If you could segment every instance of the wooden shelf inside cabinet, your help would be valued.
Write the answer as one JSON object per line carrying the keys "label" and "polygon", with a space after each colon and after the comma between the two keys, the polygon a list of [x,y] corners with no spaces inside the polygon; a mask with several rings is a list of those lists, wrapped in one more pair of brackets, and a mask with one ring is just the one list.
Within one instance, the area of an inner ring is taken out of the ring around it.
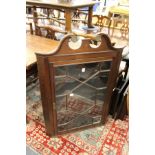
{"label": "wooden shelf inside cabinet", "polygon": [[[46,133],[51,136],[62,134],[74,131],[92,127],[104,124],[107,118],[112,91],[115,86],[119,69],[120,61],[121,61],[122,49],[121,48],[117,49],[113,47],[110,40],[108,36],[102,33],[97,34],[100,38],[100,44],[97,46],[91,45],[92,41],[90,38],[75,39],[76,36],[72,34],[66,35],[62,40],[56,50],[48,54],[42,53],[36,53],[40,85],[42,104],[45,123],[46,129]],[[75,42],[81,42],[79,49],[77,46],[71,47]]]}

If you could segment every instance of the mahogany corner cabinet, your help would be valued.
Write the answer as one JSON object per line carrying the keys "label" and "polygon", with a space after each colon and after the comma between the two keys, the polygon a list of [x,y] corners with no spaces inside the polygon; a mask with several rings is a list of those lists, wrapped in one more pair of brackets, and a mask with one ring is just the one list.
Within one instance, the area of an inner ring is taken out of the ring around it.
{"label": "mahogany corner cabinet", "polygon": [[99,125],[103,125],[106,121],[109,110],[109,106],[112,92],[116,84],[123,49],[121,48],[117,49],[113,47],[109,38],[107,35],[100,33],[100,44],[97,46],[92,46],[92,40],[88,38],[80,39],[76,42],[81,41],[81,44],[74,45],[76,39],[72,39],[76,36],[70,34],[64,37],[61,41],[58,47],[53,51],[49,53],[36,53],[40,86],[42,104],[46,130],[47,135],[52,136],[67,133],[78,130],[94,127]]}

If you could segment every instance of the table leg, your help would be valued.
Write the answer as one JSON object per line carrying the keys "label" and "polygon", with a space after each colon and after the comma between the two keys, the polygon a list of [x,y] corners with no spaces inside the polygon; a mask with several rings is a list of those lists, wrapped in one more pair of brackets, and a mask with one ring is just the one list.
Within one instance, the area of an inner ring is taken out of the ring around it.
{"label": "table leg", "polygon": [[93,6],[90,6],[88,12],[88,27],[90,28],[94,27],[92,25],[92,18],[93,10]]}
{"label": "table leg", "polygon": [[65,18],[66,24],[65,29],[67,32],[71,32],[71,10],[67,9],[65,11]]}
{"label": "table leg", "polygon": [[37,29],[36,25],[38,24],[38,18],[37,20],[38,15],[37,14],[36,7],[33,7],[33,19],[35,32],[35,35],[37,35]]}
{"label": "table leg", "polygon": [[30,23],[30,32],[33,36],[33,30],[32,23]]}

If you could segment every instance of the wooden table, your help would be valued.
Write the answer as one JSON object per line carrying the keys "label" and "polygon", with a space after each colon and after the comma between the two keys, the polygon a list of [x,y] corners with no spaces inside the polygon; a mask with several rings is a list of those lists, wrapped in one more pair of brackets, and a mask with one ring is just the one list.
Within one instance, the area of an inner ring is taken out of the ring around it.
{"label": "wooden table", "polygon": [[[129,9],[128,7],[120,6],[114,6],[109,8],[109,12],[108,16],[112,19],[112,25],[111,23],[112,33],[111,35],[112,37],[115,29],[119,29],[123,28],[125,30],[121,32],[122,37],[124,34],[125,36],[125,38],[128,33],[128,23],[129,13]],[[116,26],[119,25],[116,23],[120,23],[121,25],[120,27]],[[119,19],[118,17],[115,17],[115,15],[119,15]]]}
{"label": "wooden table", "polygon": [[82,8],[86,7],[90,8],[88,10],[88,27],[92,27],[92,21],[93,5],[97,3],[100,3],[92,0],[69,0],[65,2],[64,0],[26,0],[26,4],[29,5],[33,6],[34,7],[38,7],[49,8],[64,9],[65,11],[65,16],[66,24],[65,29],[67,32],[71,32],[71,16],[72,12],[78,8]]}
{"label": "wooden table", "polygon": [[111,7],[110,6],[109,11],[111,14],[116,14],[128,16],[129,14],[129,8],[127,7],[117,6],[113,6],[115,7]]}
{"label": "wooden table", "polygon": [[28,34],[26,37],[26,69],[29,69],[35,62],[36,64],[36,59],[35,52],[42,52],[46,53],[48,52],[52,53],[50,52],[55,49],[59,45],[59,41],[57,41],[49,39],[34,35]]}

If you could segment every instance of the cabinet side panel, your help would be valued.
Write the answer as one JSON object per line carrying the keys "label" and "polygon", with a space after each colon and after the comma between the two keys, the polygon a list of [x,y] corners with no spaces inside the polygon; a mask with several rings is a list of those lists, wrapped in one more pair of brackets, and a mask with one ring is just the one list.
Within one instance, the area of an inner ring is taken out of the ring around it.
{"label": "cabinet side panel", "polygon": [[112,92],[115,86],[116,86],[117,76],[118,78],[119,69],[121,58],[122,52],[117,52],[117,54],[114,58],[113,56],[113,61],[111,70],[110,74],[109,78],[110,76],[108,83],[108,87],[107,94],[105,98],[105,103],[103,109],[103,113],[102,122],[105,123],[106,121],[107,116],[109,112],[110,101],[112,94]]}
{"label": "cabinet side panel", "polygon": [[54,124],[53,111],[53,107],[52,103],[53,105],[52,93],[53,91],[51,87],[50,73],[49,68],[48,62],[46,57],[38,56],[37,54],[37,60],[38,70],[40,86],[41,98],[42,102],[43,112],[45,123],[46,129],[46,133],[51,136],[54,135],[55,135],[54,127],[53,122]]}

